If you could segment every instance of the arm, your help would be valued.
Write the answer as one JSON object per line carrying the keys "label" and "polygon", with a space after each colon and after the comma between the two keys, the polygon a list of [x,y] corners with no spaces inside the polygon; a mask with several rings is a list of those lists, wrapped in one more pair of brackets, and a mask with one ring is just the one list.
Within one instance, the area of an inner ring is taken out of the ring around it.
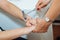
{"label": "arm", "polygon": [[19,8],[14,5],[6,0],[0,0],[0,8],[7,12],[13,16],[19,19],[24,20],[22,12]]}
{"label": "arm", "polygon": [[[38,0],[37,4],[36,4],[36,9],[37,9],[37,11],[40,11],[41,10],[41,8],[43,8],[48,5],[48,4],[51,0]],[[29,18],[29,20],[27,20],[26,24],[27,26],[32,26],[31,24],[35,24],[35,22],[32,21],[33,19]],[[29,21],[32,21],[32,22],[29,22]],[[32,23],[30,24],[30,23]]]}
{"label": "arm", "polygon": [[60,14],[60,0],[53,0],[53,2],[51,6],[44,17],[44,18],[47,17],[51,20],[53,20],[51,22],[47,22],[43,19],[39,19],[39,18],[36,19],[37,23],[37,27],[36,28],[33,32],[37,32],[42,33],[47,32],[49,26]]}
{"label": "arm", "polygon": [[59,14],[60,16],[60,0],[53,0],[53,2],[50,8],[46,14],[45,17],[47,17],[51,19],[53,22],[58,16]]}
{"label": "arm", "polygon": [[0,31],[0,40],[10,40],[11,38],[11,40],[21,36],[22,35],[30,33],[35,27],[24,27],[26,28],[21,28],[12,30],[4,31]]}

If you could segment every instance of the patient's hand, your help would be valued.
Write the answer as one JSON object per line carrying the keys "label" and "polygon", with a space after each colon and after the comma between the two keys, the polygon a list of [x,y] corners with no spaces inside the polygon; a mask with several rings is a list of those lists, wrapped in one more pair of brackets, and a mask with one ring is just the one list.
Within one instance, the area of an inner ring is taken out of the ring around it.
{"label": "patient's hand", "polygon": [[48,23],[43,19],[41,19],[37,18],[36,21],[36,25],[37,23],[35,30],[32,31],[38,33],[43,33],[47,32],[48,28],[51,23],[52,22]]}
{"label": "patient's hand", "polygon": [[32,19],[27,20],[26,24],[29,28],[30,27],[34,26],[36,28],[32,31],[34,32],[37,33],[43,33],[47,32],[48,28],[51,23],[47,23],[44,19],[40,19],[38,18],[34,19],[30,18]]}

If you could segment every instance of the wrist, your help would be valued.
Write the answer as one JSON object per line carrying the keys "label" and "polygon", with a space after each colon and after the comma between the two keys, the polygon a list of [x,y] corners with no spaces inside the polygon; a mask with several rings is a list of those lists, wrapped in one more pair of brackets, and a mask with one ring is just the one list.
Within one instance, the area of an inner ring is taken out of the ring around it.
{"label": "wrist", "polygon": [[46,24],[43,26],[49,27],[50,24],[52,24],[52,22],[46,22],[43,18],[42,21],[43,19],[43,24]]}
{"label": "wrist", "polygon": [[46,25],[50,25],[53,21],[47,17],[45,17],[42,19]]}
{"label": "wrist", "polygon": [[48,23],[49,22],[53,22],[53,20],[52,20],[48,17],[43,17],[43,21],[44,20]]}
{"label": "wrist", "polygon": [[21,17],[22,21],[24,21],[25,23],[27,16],[24,12],[23,10],[22,12],[23,16]]}

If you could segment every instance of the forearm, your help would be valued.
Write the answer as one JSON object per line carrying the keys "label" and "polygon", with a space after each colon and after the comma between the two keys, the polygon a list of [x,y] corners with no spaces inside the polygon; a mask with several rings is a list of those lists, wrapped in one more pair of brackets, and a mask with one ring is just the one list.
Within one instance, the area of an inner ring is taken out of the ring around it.
{"label": "forearm", "polygon": [[53,0],[53,2],[51,6],[45,16],[46,17],[47,17],[53,21],[60,15],[60,0]]}
{"label": "forearm", "polygon": [[20,34],[20,30],[22,29],[14,29],[16,30],[12,30],[4,31],[2,32],[1,30],[0,35],[0,40],[4,40],[13,39],[18,37],[22,35],[22,31]]}
{"label": "forearm", "polygon": [[34,28],[30,27],[24,27],[26,28],[21,28],[12,30],[4,31],[2,32],[1,30],[0,35],[0,40],[7,40],[10,39],[8,40],[13,39],[19,37],[22,35],[30,33]]}
{"label": "forearm", "polygon": [[7,12],[13,16],[19,19],[23,19],[21,20],[25,19],[23,17],[22,11],[17,7],[11,3],[6,0],[2,0],[0,3],[0,8]]}

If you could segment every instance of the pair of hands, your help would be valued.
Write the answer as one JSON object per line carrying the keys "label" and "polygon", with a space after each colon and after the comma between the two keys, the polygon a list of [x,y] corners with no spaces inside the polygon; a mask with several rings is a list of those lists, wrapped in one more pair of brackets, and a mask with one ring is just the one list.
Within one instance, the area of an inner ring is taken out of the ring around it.
{"label": "pair of hands", "polygon": [[32,17],[27,17],[26,24],[27,27],[32,27],[32,26],[36,28],[32,31],[38,33],[43,33],[47,32],[48,28],[51,23],[52,22],[48,23],[43,19],[38,18],[34,19],[30,18]]}
{"label": "pair of hands", "polygon": [[[26,25],[27,26],[29,27],[34,26],[36,28],[32,31],[38,33],[43,33],[47,32],[48,28],[48,26],[52,23],[47,23],[44,19],[40,19],[40,18],[33,19],[29,16],[28,18],[27,16]],[[46,6],[50,1],[51,0],[39,0],[37,4],[36,3],[36,8],[38,12],[41,8],[42,8]]]}

